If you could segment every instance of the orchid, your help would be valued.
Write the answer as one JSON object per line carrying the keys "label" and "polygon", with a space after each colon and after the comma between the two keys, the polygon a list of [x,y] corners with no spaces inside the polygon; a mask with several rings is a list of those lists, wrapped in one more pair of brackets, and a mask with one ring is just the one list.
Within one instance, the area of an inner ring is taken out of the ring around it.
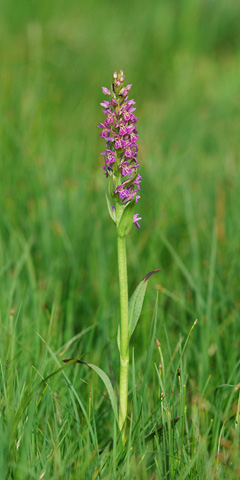
{"label": "orchid", "polygon": [[[100,137],[106,141],[106,148],[101,154],[104,158],[103,170],[108,181],[108,189],[107,202],[110,215],[116,226],[117,234],[117,244],[120,298],[120,325],[119,334],[120,368],[119,402],[118,423],[119,429],[122,433],[122,440],[126,441],[126,422],[127,416],[128,394],[129,348],[129,341],[133,331],[132,326],[136,326],[140,313],[145,291],[145,278],[141,283],[143,287],[138,287],[131,298],[129,307],[128,300],[127,263],[126,246],[126,236],[130,231],[133,224],[139,229],[141,218],[138,213],[134,213],[135,205],[140,198],[140,189],[141,177],[138,171],[139,164],[137,159],[138,151],[138,143],[139,136],[136,127],[138,119],[135,115],[135,101],[128,98],[132,85],[124,86],[125,75],[121,69],[119,73],[114,72],[111,88],[102,87],[103,93],[109,97],[101,103],[105,120],[98,125],[101,130]],[[114,395],[111,390],[110,395],[112,400]],[[107,378],[101,373],[102,379]],[[109,380],[107,384],[109,390]]]}

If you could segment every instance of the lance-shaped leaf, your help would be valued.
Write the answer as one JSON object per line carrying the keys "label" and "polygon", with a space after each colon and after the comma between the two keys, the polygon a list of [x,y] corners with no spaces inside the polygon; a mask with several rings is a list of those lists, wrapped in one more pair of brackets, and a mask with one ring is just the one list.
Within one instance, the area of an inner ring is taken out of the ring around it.
{"label": "lance-shaped leaf", "polygon": [[118,421],[117,404],[116,394],[115,393],[113,389],[112,384],[109,378],[105,372],[101,369],[95,365],[90,363],[87,363],[87,365],[91,368],[97,373],[104,383],[108,393],[112,407],[113,411],[116,421]]}
{"label": "lance-shaped leaf", "polygon": [[108,197],[108,195],[106,195],[107,206],[108,208],[109,214],[115,224],[116,224],[116,217],[115,210],[112,206],[110,201]]}
{"label": "lance-shaped leaf", "polygon": [[117,230],[118,236],[122,237],[126,236],[130,231],[132,227],[133,223],[133,217],[135,205],[135,199],[126,204],[126,205],[123,211]]}
{"label": "lance-shaped leaf", "polygon": [[136,288],[134,292],[129,301],[129,341],[135,329],[141,313],[143,303],[146,290],[149,278],[154,274],[160,271],[162,269],[155,269],[147,274],[139,284]]}
{"label": "lance-shaped leaf", "polygon": [[71,358],[69,359],[64,359],[63,362],[66,363],[70,362],[73,363],[80,363],[85,365],[91,368],[97,373],[104,383],[107,390],[112,407],[113,411],[116,421],[118,421],[117,404],[117,400],[116,395],[112,386],[112,384],[109,378],[105,372],[97,366],[88,362],[83,361],[78,359]]}

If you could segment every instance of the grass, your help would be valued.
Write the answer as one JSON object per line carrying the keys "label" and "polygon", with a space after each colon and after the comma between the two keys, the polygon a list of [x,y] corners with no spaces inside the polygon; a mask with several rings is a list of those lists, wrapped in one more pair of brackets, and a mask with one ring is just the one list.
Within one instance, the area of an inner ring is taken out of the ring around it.
{"label": "grass", "polygon": [[[1,414],[0,470],[2,480],[60,479],[204,479],[209,478],[234,480],[240,477],[239,452],[239,232],[239,79],[239,6],[234,2],[193,0],[175,1],[102,2],[10,1],[1,4],[1,74],[0,125],[1,144],[0,183],[1,218],[0,223],[0,364]],[[100,152],[103,146],[96,127],[102,118],[99,103],[102,99],[100,87],[109,85],[112,71],[124,67],[127,81],[132,83],[139,121],[142,191],[139,212],[143,218],[141,231],[133,230],[128,239],[128,272],[130,294],[147,272],[156,268],[163,269],[150,280],[140,321],[132,339],[130,352],[131,362],[129,393],[128,440],[123,449],[103,380],[83,364],[64,364],[63,359],[77,357],[96,365],[106,372],[117,390],[119,369],[116,337],[119,318],[118,284],[115,231],[109,219],[105,201],[106,184],[101,169]]]}

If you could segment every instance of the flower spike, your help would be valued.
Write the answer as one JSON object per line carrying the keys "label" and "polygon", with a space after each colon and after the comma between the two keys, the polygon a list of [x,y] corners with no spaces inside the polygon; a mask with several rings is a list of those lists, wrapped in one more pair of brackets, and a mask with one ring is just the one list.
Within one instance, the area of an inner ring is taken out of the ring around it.
{"label": "flower spike", "polygon": [[[135,103],[134,99],[128,100],[129,92],[132,86],[130,83],[124,88],[124,73],[121,69],[118,73],[114,71],[111,89],[102,86],[103,93],[111,97],[109,100],[104,100],[100,105],[104,108],[103,112],[106,118],[99,126],[101,130],[100,137],[106,141],[106,148],[102,155],[104,155],[105,163],[103,167],[105,175],[109,180],[109,188],[110,194],[113,199],[116,209],[116,223],[118,228],[120,223],[125,225],[125,231],[117,231],[121,235],[126,235],[131,228],[126,226],[126,221],[120,222],[128,209],[127,217],[131,224],[135,224],[140,229],[138,213],[134,215],[134,206],[132,209],[132,204],[137,202],[140,197],[139,193],[140,187],[141,177],[137,172],[138,165],[137,156],[138,148],[137,143],[139,136],[136,128],[137,118],[134,114],[135,109],[133,106]],[[131,209],[127,208],[131,205]]]}

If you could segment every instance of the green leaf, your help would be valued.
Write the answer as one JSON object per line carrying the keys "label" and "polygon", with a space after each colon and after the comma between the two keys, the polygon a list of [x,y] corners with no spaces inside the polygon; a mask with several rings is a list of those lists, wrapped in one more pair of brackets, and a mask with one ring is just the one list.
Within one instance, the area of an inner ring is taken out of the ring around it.
{"label": "green leaf", "polygon": [[105,372],[101,369],[95,365],[87,362],[86,364],[91,368],[97,373],[104,383],[108,392],[108,393],[111,403],[114,415],[116,419],[116,421],[118,421],[117,404],[116,394],[115,393],[113,389],[112,384],[109,378]]}
{"label": "green leaf", "polygon": [[129,301],[129,341],[135,329],[141,313],[143,303],[146,290],[149,279],[152,275],[160,271],[162,269],[157,269],[148,273],[139,284],[136,288],[134,292]]}
{"label": "green leaf", "polygon": [[109,213],[110,216],[115,224],[116,224],[116,216],[115,212],[112,207],[112,206],[108,197],[108,195],[106,195],[107,205]]}
{"label": "green leaf", "polygon": [[101,369],[95,365],[88,362],[83,361],[79,359],[69,358],[71,359],[64,359],[63,362],[68,363],[80,363],[85,365],[91,368],[97,373],[104,383],[108,392],[108,393],[111,403],[114,415],[116,419],[117,422],[118,420],[117,405],[117,401],[115,393],[110,380],[106,373]]}
{"label": "green leaf", "polygon": [[133,217],[135,205],[135,199],[131,201],[125,206],[117,229],[118,236],[122,237],[126,236],[130,231],[132,227],[133,223]]}
{"label": "green leaf", "polygon": [[151,363],[154,346],[154,342],[156,334],[156,329],[158,310],[158,293],[157,291],[155,306],[153,314],[149,336],[147,351],[147,356],[145,369],[141,390],[141,395],[143,399],[143,397],[144,391],[146,387]]}

